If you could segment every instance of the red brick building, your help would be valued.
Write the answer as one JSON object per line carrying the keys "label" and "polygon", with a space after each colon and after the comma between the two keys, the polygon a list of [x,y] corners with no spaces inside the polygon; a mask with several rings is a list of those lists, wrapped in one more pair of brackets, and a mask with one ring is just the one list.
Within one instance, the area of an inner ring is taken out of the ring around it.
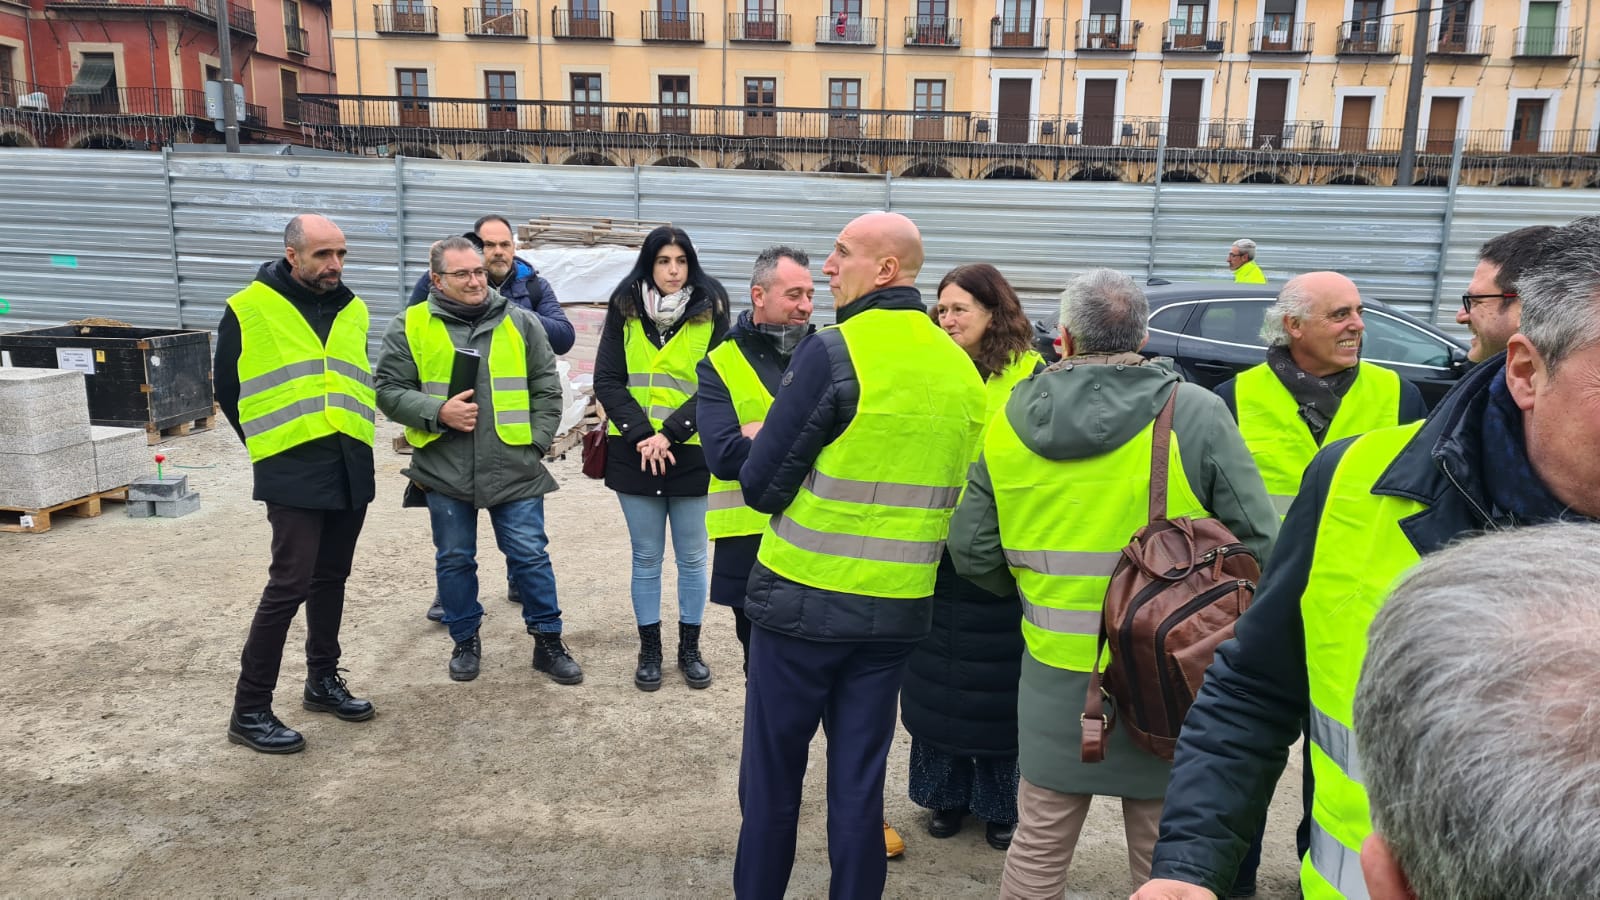
{"label": "red brick building", "polygon": [[247,107],[241,111],[241,141],[275,143],[298,140],[298,94],[337,90],[332,65],[328,0],[0,0],[0,146],[142,149],[180,143],[220,142],[221,138],[205,105],[205,83],[221,77],[217,16],[225,2],[230,26],[233,78],[244,87]]}

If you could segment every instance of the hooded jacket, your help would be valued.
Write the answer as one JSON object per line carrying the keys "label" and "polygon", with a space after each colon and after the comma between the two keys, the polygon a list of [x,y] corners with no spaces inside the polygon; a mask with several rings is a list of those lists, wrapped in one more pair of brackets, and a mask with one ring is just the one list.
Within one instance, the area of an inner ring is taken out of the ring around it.
{"label": "hooded jacket", "polygon": [[[334,434],[310,441],[264,459],[252,465],[254,485],[252,499],[290,507],[323,510],[351,510],[365,507],[375,496],[374,459],[372,447],[348,435]],[[315,294],[294,279],[286,258],[261,264],[255,279],[285,297],[300,313],[325,345],[336,317],[356,295],[344,284],[325,294]],[[226,307],[218,328],[213,378],[216,401],[243,445],[245,439],[239,420],[240,381],[237,367],[242,347],[239,323],[230,306]]]}
{"label": "hooded jacket", "polygon": [[[443,322],[455,347],[476,349],[482,355],[473,400],[479,407],[475,430],[470,434],[453,430],[437,421],[444,400],[423,393],[405,327],[405,310],[392,320],[385,333],[375,378],[378,408],[401,425],[443,434],[439,439],[413,450],[411,466],[401,472],[423,487],[486,509],[556,491],[557,485],[541,460],[552,441],[562,413],[562,391],[553,353],[537,316],[512,304],[491,288],[487,299],[488,311],[476,322],[468,322],[442,309],[433,296],[429,298],[430,311]],[[493,332],[508,316],[525,338],[533,445],[514,446],[503,443],[496,431],[492,398],[492,376],[488,363]]]}
{"label": "hooded jacket", "polygon": [[[1168,360],[1143,360],[1134,353],[1111,357],[1072,357],[1018,384],[1004,412],[1027,449],[1049,460],[1089,459],[1110,452],[1137,436],[1153,421],[1173,390],[1177,391],[1172,427],[1186,479],[1203,506],[1261,559],[1267,559],[1278,531],[1278,518],[1248,450],[1218,397],[1201,387],[1183,383]],[[1024,655],[1018,691],[1018,756],[1022,777],[1054,792],[1154,799],[1164,795],[1170,764],[1133,746],[1123,728],[1113,728],[1105,761],[1094,765],[1080,762],[1081,721],[1089,674],[1054,668]],[[958,573],[995,593],[1015,594],[1015,586],[1004,556],[992,481],[984,458],[979,458],[952,522],[949,549]]]}

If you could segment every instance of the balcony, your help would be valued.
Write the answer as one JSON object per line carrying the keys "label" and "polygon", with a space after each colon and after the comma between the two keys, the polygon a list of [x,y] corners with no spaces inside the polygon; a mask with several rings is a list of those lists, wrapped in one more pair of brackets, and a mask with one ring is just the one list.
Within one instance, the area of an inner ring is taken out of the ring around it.
{"label": "balcony", "polygon": [[1487,57],[1492,53],[1494,26],[1470,26],[1449,24],[1433,35],[1428,44],[1428,52],[1429,56],[1450,57]]}
{"label": "balcony", "polygon": [[1514,30],[1514,57],[1524,59],[1575,59],[1583,45],[1582,28],[1530,27],[1521,27]]}
{"label": "balcony", "polygon": [[568,9],[554,8],[552,12],[552,35],[559,39],[588,40],[598,40],[609,41],[614,39],[613,20],[613,13],[592,8],[582,9]]}
{"label": "balcony", "polygon": [[[61,12],[71,10],[146,11],[185,14],[214,23],[218,16],[217,0],[46,0],[45,9]],[[228,1],[226,8],[231,30],[252,36],[256,36],[256,19],[252,8]]]}
{"label": "balcony", "polygon": [[424,35],[436,35],[438,31],[437,7],[406,3],[404,4],[374,4],[374,13],[377,32],[381,34]]}
{"label": "balcony", "polygon": [[1089,19],[1080,19],[1076,24],[1076,34],[1075,49],[1081,53],[1106,52],[1131,52],[1135,51],[1136,35],[1133,23],[1122,20],[1118,17],[1103,16]]}
{"label": "balcony", "polygon": [[108,86],[90,94],[74,87],[45,86],[21,81],[0,80],[0,95],[8,98],[5,106],[10,112],[84,116],[167,117],[208,120],[204,91],[178,89]]}
{"label": "balcony", "polygon": [[1215,22],[1195,24],[1181,22],[1169,22],[1164,25],[1162,49],[1164,53],[1213,54],[1224,52],[1229,22]]}
{"label": "balcony", "polygon": [[704,43],[704,13],[664,12],[648,10],[641,12],[641,39],[648,42]]}
{"label": "balcony", "polygon": [[500,38],[525,39],[529,36],[527,16],[527,11],[522,9],[507,9],[503,7],[476,7],[463,10],[465,35],[474,38]]}
{"label": "balcony", "polygon": [[309,44],[309,34],[307,29],[290,26],[285,26],[286,48],[290,53],[308,57],[310,53]]}
{"label": "balcony", "polygon": [[905,20],[905,46],[914,47],[959,48],[961,44],[961,19],[954,19],[941,16],[908,16]]}
{"label": "balcony", "polygon": [[749,12],[728,14],[727,33],[727,40],[734,42],[744,42],[790,44],[791,17],[787,14]]}
{"label": "balcony", "polygon": [[1051,19],[1047,18],[1040,21],[1030,17],[1018,17],[996,16],[991,19],[991,50],[1041,51],[1048,49]]}
{"label": "balcony", "polygon": [[1257,22],[1252,24],[1250,36],[1250,53],[1264,55],[1303,55],[1311,53],[1314,45],[1314,23],[1289,23]]}
{"label": "balcony", "polygon": [[1338,55],[1359,56],[1398,56],[1404,44],[1404,25],[1382,25],[1373,20],[1342,22],[1337,51]]}
{"label": "balcony", "polygon": [[816,43],[820,45],[858,45],[875,46],[877,42],[878,19],[843,13],[835,15],[819,16],[816,21]]}
{"label": "balcony", "polygon": [[247,103],[244,113],[243,127],[260,130],[267,128],[267,108],[262,105]]}

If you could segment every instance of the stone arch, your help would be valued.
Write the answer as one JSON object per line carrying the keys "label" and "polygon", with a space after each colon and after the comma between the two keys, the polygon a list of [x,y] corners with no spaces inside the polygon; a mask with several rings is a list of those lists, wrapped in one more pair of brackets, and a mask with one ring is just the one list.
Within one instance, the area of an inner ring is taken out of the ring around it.
{"label": "stone arch", "polygon": [[492,162],[519,163],[529,163],[528,159],[517,151],[506,149],[491,149],[479,157],[479,161]]}
{"label": "stone arch", "polygon": [[700,168],[700,165],[692,159],[682,156],[665,156],[650,165],[664,167]]}
{"label": "stone arch", "polygon": [[1244,175],[1237,180],[1236,184],[1284,184],[1288,183],[1280,173],[1269,170],[1257,170]]}
{"label": "stone arch", "polygon": [[36,140],[23,130],[7,130],[0,130],[0,147],[27,148],[33,148],[39,146]]}
{"label": "stone arch", "polygon": [[437,150],[428,146],[403,144],[396,148],[395,155],[417,158],[444,159],[443,155]]}
{"label": "stone arch", "polygon": [[766,171],[787,171],[786,167],[778,160],[770,157],[756,156],[752,155],[747,157],[733,168],[741,170]]}
{"label": "stone arch", "polygon": [[1015,161],[997,163],[992,166],[980,177],[986,180],[1041,180],[1040,175],[1026,162]]}
{"label": "stone arch", "polygon": [[1448,187],[1448,175],[1440,174],[1424,174],[1413,179],[1413,186],[1418,187]]}
{"label": "stone arch", "polygon": [[1331,185],[1354,186],[1372,186],[1375,182],[1369,177],[1361,173],[1353,172],[1347,172],[1334,175],[1326,180],[1324,184]]}
{"label": "stone arch", "polygon": [[1083,165],[1069,177],[1068,181],[1105,182],[1119,182],[1123,180],[1120,172],[1113,168],[1093,165]]}
{"label": "stone arch", "polygon": [[1543,185],[1536,175],[1530,174],[1521,174],[1507,177],[1498,182],[1496,186],[1507,187],[1542,187]]}
{"label": "stone arch", "polygon": [[562,162],[563,165],[584,166],[612,166],[616,164],[604,153],[590,151],[574,153]]}
{"label": "stone arch", "polygon": [[868,174],[868,169],[856,162],[848,160],[830,160],[820,168],[818,172],[829,173]]}
{"label": "stone arch", "polygon": [[136,149],[132,140],[120,134],[101,132],[94,132],[82,136],[72,143],[69,149],[124,150]]}
{"label": "stone arch", "polygon": [[942,164],[930,162],[914,163],[898,176],[905,178],[953,178],[953,174]]}
{"label": "stone arch", "polygon": [[1161,181],[1165,183],[1208,183],[1206,178],[1200,171],[1183,169],[1169,170],[1162,175]]}

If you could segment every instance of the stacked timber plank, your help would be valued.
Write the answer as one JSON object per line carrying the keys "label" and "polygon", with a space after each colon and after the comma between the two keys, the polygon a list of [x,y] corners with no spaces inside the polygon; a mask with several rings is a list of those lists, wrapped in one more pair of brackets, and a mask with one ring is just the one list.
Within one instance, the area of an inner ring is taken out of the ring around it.
{"label": "stacked timber plank", "polygon": [[642,246],[645,238],[653,229],[669,223],[635,219],[552,216],[537,217],[518,227],[519,246],[525,249],[537,243],[555,242],[560,243],[575,243],[589,246],[611,244],[636,248]]}

